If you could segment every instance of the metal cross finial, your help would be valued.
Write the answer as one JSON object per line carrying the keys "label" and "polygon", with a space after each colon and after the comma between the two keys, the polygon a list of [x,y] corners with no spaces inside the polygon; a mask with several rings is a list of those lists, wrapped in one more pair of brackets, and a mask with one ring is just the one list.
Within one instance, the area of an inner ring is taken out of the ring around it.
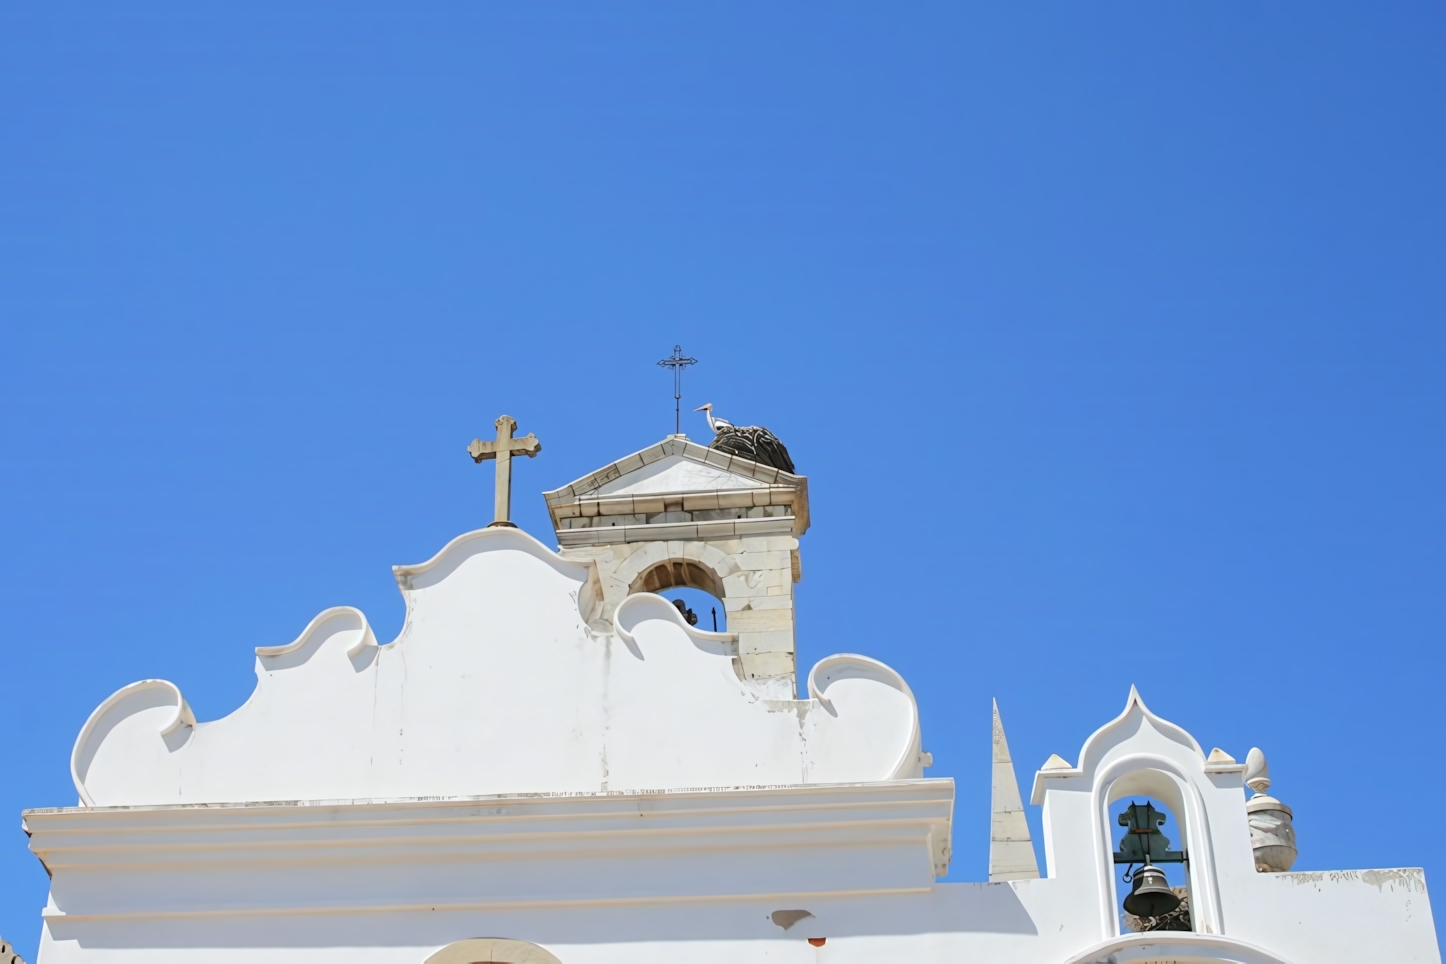
{"label": "metal cross finial", "polygon": [[514,454],[535,457],[542,449],[539,441],[532,432],[523,438],[513,439],[512,434],[518,424],[510,416],[504,414],[495,421],[497,440],[484,442],[475,438],[469,445],[467,450],[477,464],[488,459],[496,459],[495,520],[489,525],[515,527],[510,520],[510,495],[511,459]]}
{"label": "metal cross finial", "polygon": [[675,416],[675,434],[681,434],[680,421],[681,377],[682,369],[697,363],[697,359],[682,354],[680,345],[675,345],[671,356],[657,362],[658,366],[672,369],[674,378]]}

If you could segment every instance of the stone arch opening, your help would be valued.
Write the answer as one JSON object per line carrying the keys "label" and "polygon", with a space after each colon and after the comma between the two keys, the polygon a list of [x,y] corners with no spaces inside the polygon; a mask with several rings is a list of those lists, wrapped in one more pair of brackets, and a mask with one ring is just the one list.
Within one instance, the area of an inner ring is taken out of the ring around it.
{"label": "stone arch opening", "polygon": [[699,630],[726,632],[726,611],[723,601],[724,590],[722,580],[707,567],[693,560],[668,560],[659,563],[639,574],[630,587],[629,593],[648,592],[659,594],[673,602],[687,618],[691,618]]}
{"label": "stone arch opening", "polygon": [[660,562],[639,574],[629,587],[629,593],[644,592],[663,594],[667,589],[677,587],[689,587],[701,590],[721,600],[724,594],[722,582],[710,569],[693,560],[675,559]]}

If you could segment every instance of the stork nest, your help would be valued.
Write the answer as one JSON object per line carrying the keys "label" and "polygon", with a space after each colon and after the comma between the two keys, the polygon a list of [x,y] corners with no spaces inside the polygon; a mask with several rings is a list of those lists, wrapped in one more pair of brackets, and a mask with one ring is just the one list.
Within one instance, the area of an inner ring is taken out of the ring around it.
{"label": "stork nest", "polygon": [[791,474],[795,473],[794,465],[784,444],[766,428],[755,426],[734,426],[719,431],[708,447],[776,468]]}

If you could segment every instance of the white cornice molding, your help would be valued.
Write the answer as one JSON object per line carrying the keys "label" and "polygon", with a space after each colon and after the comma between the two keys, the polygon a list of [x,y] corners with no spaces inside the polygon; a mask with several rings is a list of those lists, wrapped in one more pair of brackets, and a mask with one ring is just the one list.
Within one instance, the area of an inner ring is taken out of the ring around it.
{"label": "white cornice molding", "polygon": [[[925,892],[947,868],[954,790],[952,779],[928,778],[873,783],[569,794],[532,794],[377,801],[294,801],[244,804],[34,809],[22,814],[30,845],[57,881],[56,894],[78,895],[47,911],[47,917],[80,920],[398,912],[404,911],[724,901],[766,897]],[[615,889],[621,864],[652,867],[661,859],[680,868],[654,887],[623,894]],[[419,875],[451,873],[457,883],[419,897],[407,884]],[[536,865],[541,860],[551,869],[530,891],[508,868]],[[239,894],[231,883],[263,869],[271,890]],[[97,875],[112,883],[101,888],[65,884]],[[126,880],[169,882],[161,894],[151,885],[127,887]],[[757,872],[736,873],[742,855]],[[382,876],[364,869],[389,867]]]}

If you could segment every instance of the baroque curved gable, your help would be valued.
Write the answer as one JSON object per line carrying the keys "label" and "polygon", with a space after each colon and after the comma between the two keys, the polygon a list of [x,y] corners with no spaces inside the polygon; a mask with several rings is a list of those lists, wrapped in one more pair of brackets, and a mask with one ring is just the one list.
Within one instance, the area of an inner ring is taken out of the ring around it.
{"label": "baroque curved gable", "polygon": [[289,645],[257,648],[257,687],[245,704],[223,719],[198,723],[177,687],[160,679],[130,684],[102,703],[84,725],[72,754],[72,772],[83,805],[98,806],[317,799],[370,799],[875,781],[920,776],[920,733],[915,699],[903,679],[883,664],[860,656],[830,656],[810,672],[808,700],[770,700],[739,672],[735,636],[694,630],[662,597],[638,593],[617,609],[614,633],[597,634],[585,622],[597,588],[592,567],[564,559],[520,530],[498,527],[461,535],[425,564],[395,569],[407,606],[407,619],[396,641],[379,646],[362,612],[346,606],[325,610]]}

